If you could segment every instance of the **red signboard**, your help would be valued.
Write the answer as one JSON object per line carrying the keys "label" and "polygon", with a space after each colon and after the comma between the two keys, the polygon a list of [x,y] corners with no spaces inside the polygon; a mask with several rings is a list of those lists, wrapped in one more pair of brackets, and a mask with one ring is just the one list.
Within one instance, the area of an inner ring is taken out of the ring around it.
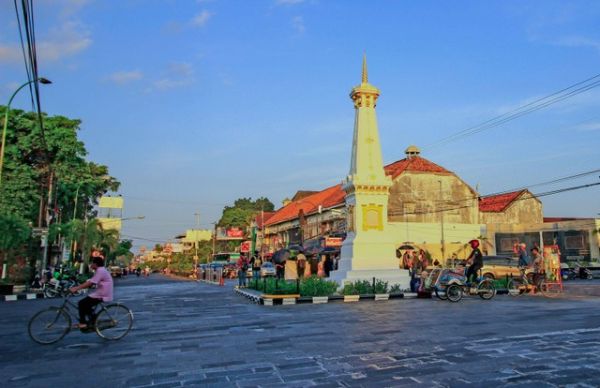
{"label": "red signboard", "polygon": [[240,248],[240,252],[246,253],[250,252],[251,245],[251,241],[245,241],[241,243]]}
{"label": "red signboard", "polygon": [[242,229],[234,227],[233,227],[226,230],[226,236],[229,237],[239,238],[244,236],[244,232]]}
{"label": "red signboard", "polygon": [[342,245],[343,239],[340,237],[326,237],[325,240],[325,247],[341,247]]}

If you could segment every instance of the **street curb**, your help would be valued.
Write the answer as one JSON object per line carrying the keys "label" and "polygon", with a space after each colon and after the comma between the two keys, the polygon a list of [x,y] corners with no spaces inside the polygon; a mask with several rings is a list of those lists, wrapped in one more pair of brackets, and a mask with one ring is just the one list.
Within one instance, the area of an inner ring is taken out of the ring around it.
{"label": "street curb", "polygon": [[26,293],[24,294],[20,294],[6,295],[2,297],[4,298],[0,297],[0,301],[9,302],[13,302],[19,300],[27,300],[40,299],[44,299],[45,297],[43,293]]}
{"label": "street curb", "polygon": [[[289,297],[265,298],[255,290],[234,288],[234,292],[244,297],[257,304],[266,306],[285,305],[308,304],[325,304],[335,302],[348,302],[348,299],[343,296],[339,295],[320,297]],[[370,295],[352,296],[357,298],[353,298],[353,302],[372,301],[388,301],[394,299],[414,299],[418,297],[417,293],[408,293],[394,294],[374,294]]]}

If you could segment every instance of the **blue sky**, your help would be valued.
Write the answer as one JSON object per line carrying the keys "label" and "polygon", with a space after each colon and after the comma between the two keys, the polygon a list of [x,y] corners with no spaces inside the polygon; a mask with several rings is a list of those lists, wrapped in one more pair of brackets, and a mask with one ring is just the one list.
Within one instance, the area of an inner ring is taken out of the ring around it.
{"label": "blue sky", "polygon": [[[600,3],[593,1],[439,1],[213,0],[37,0],[35,12],[40,74],[55,82],[42,88],[42,106],[50,114],[59,114],[83,120],[81,135],[90,153],[90,159],[108,165],[112,174],[122,182],[121,194],[125,197],[125,216],[146,215],[145,221],[125,221],[124,234],[162,241],[196,225],[194,213],[200,212],[201,228],[218,219],[223,207],[237,198],[267,196],[277,205],[300,189],[320,189],[340,182],[349,169],[354,112],[348,93],[360,80],[362,53],[367,52],[370,82],[382,90],[377,109],[384,160],[387,164],[404,157],[404,149],[412,143],[422,147],[423,156],[453,171],[483,194],[534,184],[600,167],[600,87],[498,127],[442,146],[426,147],[435,141],[599,73],[600,69]],[[18,33],[12,1],[0,2],[0,101],[5,101],[26,77],[18,43]],[[598,187],[543,198],[545,216],[590,216],[600,213]],[[599,180],[598,175],[533,189],[535,193]],[[20,109],[31,108],[26,92],[12,103]]]}

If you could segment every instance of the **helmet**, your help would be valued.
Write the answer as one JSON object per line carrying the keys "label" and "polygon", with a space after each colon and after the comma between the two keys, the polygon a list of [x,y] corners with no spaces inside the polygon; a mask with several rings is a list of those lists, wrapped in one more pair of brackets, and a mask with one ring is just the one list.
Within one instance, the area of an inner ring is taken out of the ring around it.
{"label": "helmet", "polygon": [[470,240],[469,243],[473,249],[479,247],[480,244],[478,240],[476,239],[472,240]]}

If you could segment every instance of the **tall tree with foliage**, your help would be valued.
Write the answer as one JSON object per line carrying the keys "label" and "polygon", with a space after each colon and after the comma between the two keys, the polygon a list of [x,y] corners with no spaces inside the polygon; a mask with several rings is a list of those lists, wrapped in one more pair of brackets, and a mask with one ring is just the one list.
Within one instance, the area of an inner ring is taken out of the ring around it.
{"label": "tall tree with foliage", "polygon": [[273,211],[274,207],[273,203],[268,198],[262,197],[254,201],[250,198],[241,198],[236,200],[233,206],[226,206],[223,211],[223,213],[218,225],[224,227],[240,227],[244,228],[249,226],[252,218],[262,211]]}
{"label": "tall tree with foliage", "polygon": [[[44,132],[41,131],[36,113],[11,109],[8,122],[2,183],[0,187],[0,209],[20,216],[37,226],[40,213],[45,214],[45,207],[40,210],[40,204],[45,205],[51,174],[52,176],[55,200],[49,205],[55,221],[59,219],[66,221],[73,218],[75,202],[77,202],[77,216],[83,218],[85,214],[92,215],[93,206],[97,203],[97,198],[107,191],[116,191],[121,183],[109,175],[107,167],[86,161],[87,150],[77,136],[81,122],[61,116],[44,116]],[[0,115],[4,113],[5,107],[0,106]]]}

